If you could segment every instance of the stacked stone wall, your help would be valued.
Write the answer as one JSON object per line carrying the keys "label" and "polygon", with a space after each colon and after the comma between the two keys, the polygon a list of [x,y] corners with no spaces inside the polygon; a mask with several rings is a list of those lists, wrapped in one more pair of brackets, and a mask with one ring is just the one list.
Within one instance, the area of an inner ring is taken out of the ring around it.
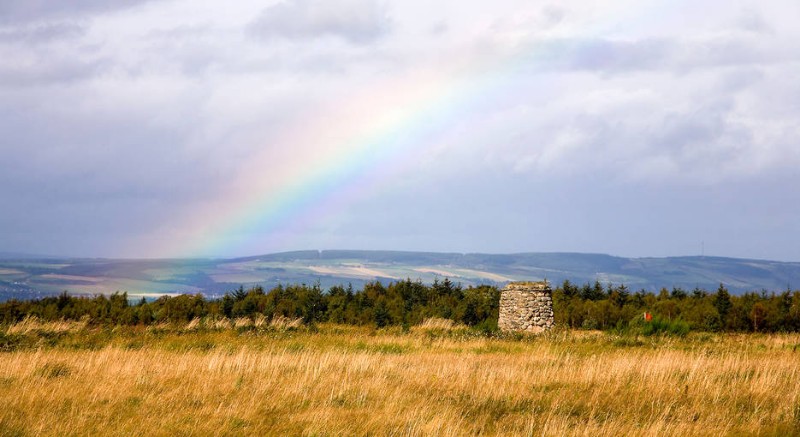
{"label": "stacked stone wall", "polygon": [[540,333],[553,328],[554,320],[552,304],[552,293],[547,282],[511,282],[501,291],[498,326],[501,331],[519,331],[535,333]]}

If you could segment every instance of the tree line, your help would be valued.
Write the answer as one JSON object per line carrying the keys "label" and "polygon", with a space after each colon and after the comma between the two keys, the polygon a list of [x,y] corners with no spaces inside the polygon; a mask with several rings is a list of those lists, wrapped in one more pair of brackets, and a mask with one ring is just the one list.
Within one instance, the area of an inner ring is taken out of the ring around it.
{"label": "tree line", "polygon": [[642,319],[646,312],[661,320],[682,322],[691,330],[706,331],[755,332],[800,332],[800,291],[787,290],[781,293],[759,292],[746,292],[741,295],[731,295],[722,283],[714,293],[697,287],[690,291],[677,287],[670,289],[662,288],[657,294],[643,290],[632,292],[624,285],[608,285],[604,287],[599,281],[578,286],[566,280],[553,291],[554,308],[556,323],[573,328],[598,329],[623,329]]}
{"label": "tree line", "polygon": [[127,293],[115,293],[109,296],[75,297],[65,292],[58,296],[29,300],[10,300],[0,304],[0,323],[11,324],[31,316],[47,321],[89,319],[92,324],[128,325],[189,322],[194,319],[207,317],[232,319],[262,315],[269,319],[276,317],[299,318],[306,324],[325,322],[360,325],[374,324],[378,327],[397,325],[411,326],[429,318],[444,318],[487,330],[496,330],[498,314],[499,290],[492,286],[464,287],[446,279],[427,285],[419,281],[404,280],[383,285],[380,281],[366,283],[362,289],[354,290],[352,286],[337,285],[323,291],[319,284],[279,285],[267,291],[259,285],[246,290],[242,286],[218,299],[209,299],[200,294],[191,295],[163,296],[151,301],[143,299],[135,302],[129,301]]}
{"label": "tree line", "polygon": [[[196,318],[253,318],[260,314],[270,320],[276,317],[298,318],[307,324],[326,322],[357,325],[392,326],[412,326],[430,318],[444,318],[485,331],[496,331],[500,293],[497,287],[488,285],[464,287],[447,279],[429,284],[406,279],[385,285],[378,281],[367,283],[362,289],[354,290],[352,286],[336,285],[324,291],[319,284],[279,285],[267,291],[259,285],[248,289],[240,287],[217,299],[206,298],[202,294],[165,296],[150,301],[143,299],[132,302],[124,292],[90,297],[73,296],[65,292],[57,296],[28,300],[10,300],[0,304],[0,323],[11,324],[32,316],[47,321],[88,319],[90,323],[98,325],[147,325],[163,323],[186,323]],[[567,280],[552,290],[556,325],[580,329],[623,329],[641,322],[644,313],[650,313],[659,320],[682,323],[689,329],[703,331],[800,332],[800,291],[787,290],[781,293],[755,292],[732,296],[722,284],[714,293],[697,288],[688,292],[682,288],[662,289],[657,293],[641,290],[632,293],[625,285],[602,285],[599,281],[576,286]]]}

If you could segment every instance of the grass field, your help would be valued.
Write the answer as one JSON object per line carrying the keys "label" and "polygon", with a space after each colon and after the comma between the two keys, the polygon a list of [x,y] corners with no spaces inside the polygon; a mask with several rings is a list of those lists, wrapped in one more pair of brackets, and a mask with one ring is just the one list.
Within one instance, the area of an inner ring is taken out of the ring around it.
{"label": "grass field", "polygon": [[240,322],[239,328],[208,329],[196,323],[180,328],[92,328],[80,323],[27,324],[3,328],[0,344],[0,435],[582,435],[788,435],[800,433],[800,335],[724,335],[692,334],[684,338],[658,337],[620,337],[598,332],[563,331],[540,337],[486,338],[465,329],[415,327],[409,332],[326,325],[313,329]]}

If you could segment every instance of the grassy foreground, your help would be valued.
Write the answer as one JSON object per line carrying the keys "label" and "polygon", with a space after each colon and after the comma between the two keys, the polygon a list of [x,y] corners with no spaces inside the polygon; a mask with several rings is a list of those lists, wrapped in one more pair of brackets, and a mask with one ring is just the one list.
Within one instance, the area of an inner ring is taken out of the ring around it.
{"label": "grassy foreground", "polygon": [[327,325],[315,329],[260,326],[219,329],[180,328],[93,328],[78,324],[29,325],[4,327],[0,347],[0,435],[477,435],[710,435],[733,434],[787,435],[800,434],[800,335],[690,335],[684,338],[644,338],[618,337],[598,332],[563,331],[536,338],[484,338],[468,330],[415,327],[409,332]]}

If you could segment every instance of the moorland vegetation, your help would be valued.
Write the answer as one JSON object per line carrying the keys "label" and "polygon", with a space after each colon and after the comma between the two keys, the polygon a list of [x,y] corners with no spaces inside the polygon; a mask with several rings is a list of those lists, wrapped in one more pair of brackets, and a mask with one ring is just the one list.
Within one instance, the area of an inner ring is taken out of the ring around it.
{"label": "moorland vegetation", "polygon": [[0,355],[0,435],[436,435],[449,436],[472,435],[795,435],[800,433],[800,358],[800,334],[728,333],[690,333],[684,336],[669,335],[633,336],[607,332],[558,328],[543,336],[488,335],[445,319],[429,320],[405,330],[400,326],[382,328],[322,323],[307,325],[276,317],[268,323],[262,315],[254,321],[238,320],[235,325],[195,323],[164,323],[147,326],[94,326],[85,321],[42,322],[31,318],[2,328],[5,338],[16,337],[24,340]]}

